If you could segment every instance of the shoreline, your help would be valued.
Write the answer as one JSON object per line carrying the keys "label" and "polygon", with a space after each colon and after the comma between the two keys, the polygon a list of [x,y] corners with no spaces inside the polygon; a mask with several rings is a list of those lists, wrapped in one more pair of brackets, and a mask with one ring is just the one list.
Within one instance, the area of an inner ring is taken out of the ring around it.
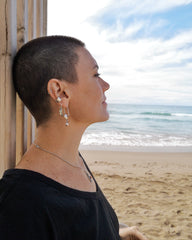
{"label": "shoreline", "polygon": [[192,146],[123,146],[101,145],[80,145],[80,146],[79,150],[88,151],[104,151],[123,152],[159,152],[181,153],[192,153]]}

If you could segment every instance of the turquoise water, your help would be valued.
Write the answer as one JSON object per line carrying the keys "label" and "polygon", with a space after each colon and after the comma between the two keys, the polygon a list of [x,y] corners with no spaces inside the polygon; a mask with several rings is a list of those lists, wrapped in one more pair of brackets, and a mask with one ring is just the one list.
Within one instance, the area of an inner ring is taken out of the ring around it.
{"label": "turquoise water", "polygon": [[191,147],[192,152],[192,106],[166,106],[144,105],[115,104],[114,104],[108,104],[108,110],[110,114],[110,119],[106,122],[94,124],[87,129],[81,143],[82,146],[101,146],[144,147]]}

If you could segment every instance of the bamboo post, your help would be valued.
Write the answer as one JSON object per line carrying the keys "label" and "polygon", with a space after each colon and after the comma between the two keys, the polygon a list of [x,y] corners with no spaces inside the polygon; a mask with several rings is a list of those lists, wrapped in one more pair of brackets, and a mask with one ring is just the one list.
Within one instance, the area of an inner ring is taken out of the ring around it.
{"label": "bamboo post", "polygon": [[11,67],[13,55],[15,54],[16,48],[16,2],[13,0],[1,0],[0,3],[0,65],[0,176],[6,168],[14,167],[15,159],[15,138],[16,134],[15,131],[16,111],[15,94],[11,77]]}
{"label": "bamboo post", "polygon": [[43,24],[42,22],[43,28],[42,34],[43,36],[47,35],[47,0],[43,0],[43,7],[42,5],[43,11]]}
{"label": "bamboo post", "polygon": [[[16,164],[18,163],[23,155],[26,148],[25,146],[26,144],[24,140],[25,125],[24,122],[24,105],[20,99],[18,95],[17,94],[16,101]],[[19,50],[22,45],[27,41],[27,33],[26,35],[27,27],[27,10],[26,12],[27,6],[27,0],[17,0],[17,50]]]}
{"label": "bamboo post", "polygon": [[31,116],[26,110],[26,108],[21,101],[15,94],[11,77],[11,71],[12,59],[17,49],[18,49],[27,41],[39,36],[46,35],[47,23],[47,0],[0,0],[0,74],[0,177],[6,168],[15,167],[15,163],[18,163],[27,147],[29,147],[34,137],[35,127],[34,119]]}
{"label": "bamboo post", "polygon": [[[17,22],[18,28],[18,49],[28,40],[30,40],[36,37],[39,37],[46,34],[47,26],[47,0],[17,0],[18,2],[17,18],[18,24]],[[17,142],[16,150],[17,148],[16,155],[16,163],[19,162],[25,150],[29,148],[31,144],[35,134],[35,122],[33,118],[29,112],[20,100],[21,99],[17,98],[17,131],[16,137],[17,135],[16,144]]]}
{"label": "bamboo post", "polygon": [[[32,40],[34,37],[34,0],[28,0],[28,40]],[[27,148],[28,150],[32,142],[32,117],[29,111],[27,109]]]}

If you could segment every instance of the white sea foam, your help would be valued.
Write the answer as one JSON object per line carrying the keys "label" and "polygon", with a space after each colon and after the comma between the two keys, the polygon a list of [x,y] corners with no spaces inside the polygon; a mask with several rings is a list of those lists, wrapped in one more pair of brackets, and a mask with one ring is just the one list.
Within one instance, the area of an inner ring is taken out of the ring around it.
{"label": "white sea foam", "polygon": [[180,113],[174,113],[171,115],[175,116],[184,117],[188,117],[192,118],[192,114],[188,114]]}
{"label": "white sea foam", "polygon": [[172,106],[155,106],[139,105],[117,104],[109,104],[109,108],[110,118],[108,122],[94,124],[90,127],[88,129],[82,139],[81,144],[83,146],[104,146],[123,147],[127,148],[132,147],[187,147],[192,149],[192,107]]}
{"label": "white sea foam", "polygon": [[97,133],[88,133],[83,136],[81,143],[83,145],[92,145],[99,146],[103,145],[108,146],[128,146],[128,147],[132,146],[136,147],[143,146],[143,147],[150,146],[156,147],[161,146],[169,147],[170,146],[177,146],[181,147],[183,146],[192,147],[192,138],[188,136],[182,136],[184,137],[178,136],[161,135],[139,134],[129,134],[114,132],[99,132]]}

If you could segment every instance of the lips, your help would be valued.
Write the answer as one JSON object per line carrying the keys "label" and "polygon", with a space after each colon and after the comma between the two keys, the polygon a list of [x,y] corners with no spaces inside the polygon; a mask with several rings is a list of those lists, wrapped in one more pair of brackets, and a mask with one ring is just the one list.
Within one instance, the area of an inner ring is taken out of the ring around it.
{"label": "lips", "polygon": [[105,97],[102,103],[106,103],[106,99]]}
{"label": "lips", "polygon": [[102,105],[108,106],[107,105],[107,104],[104,100],[102,103]]}

